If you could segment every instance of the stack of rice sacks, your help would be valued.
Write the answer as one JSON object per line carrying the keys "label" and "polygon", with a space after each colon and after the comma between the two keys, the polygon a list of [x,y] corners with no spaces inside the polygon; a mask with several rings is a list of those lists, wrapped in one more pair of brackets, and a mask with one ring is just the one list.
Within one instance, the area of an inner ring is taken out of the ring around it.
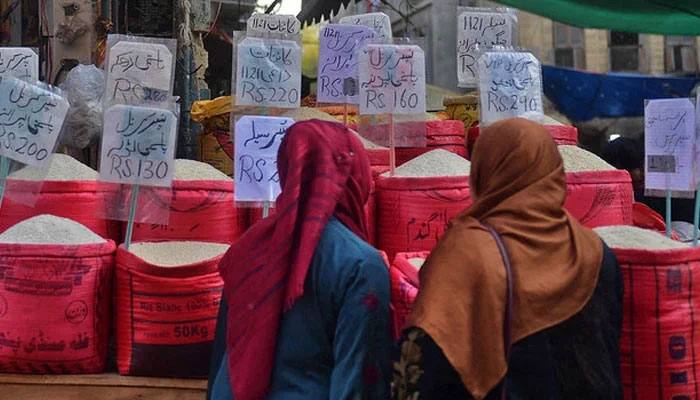
{"label": "stack of rice sacks", "polygon": [[469,187],[469,161],[451,152],[444,150],[432,150],[397,168],[393,177],[386,173],[378,177],[376,181],[377,207],[377,247],[387,253],[390,259],[400,252],[430,251],[447,229],[449,221],[468,207],[471,203]]}
{"label": "stack of rice sacks", "polygon": [[453,120],[429,120],[425,122],[426,136],[426,147],[422,148],[396,148],[396,161],[397,165],[401,165],[429,151],[439,149],[446,150],[465,158],[468,158],[464,130],[464,126],[461,121]]}
{"label": "stack of rice sacks", "polygon": [[230,245],[209,242],[171,241],[167,242],[142,242],[132,243],[128,251],[123,244],[117,251],[115,311],[117,365],[119,374],[161,377],[207,377],[219,306],[222,300],[223,284],[218,272],[218,264]]}
{"label": "stack of rice sacks", "polygon": [[[99,173],[69,156],[57,153],[53,157],[49,170],[26,167],[13,173],[8,177],[6,191],[7,196],[3,199],[0,215],[0,232],[28,218],[43,214],[49,214],[71,219],[84,225],[102,237],[118,241],[121,236],[120,223],[97,216],[104,214],[105,200],[105,187],[98,181]],[[24,200],[17,201],[15,196],[24,197]],[[12,191],[12,197],[8,194]]]}
{"label": "stack of rice sacks", "polygon": [[195,161],[177,159],[175,163],[175,170],[170,205],[159,205],[168,208],[165,212],[169,215],[167,224],[135,223],[132,241],[183,240],[190,240],[210,242],[233,243],[245,230],[247,222],[246,210],[234,207],[234,187],[233,180],[210,165]]}
{"label": "stack of rice sacks", "polygon": [[48,215],[39,215],[18,223],[0,234],[0,373],[61,374],[86,374],[103,372],[105,365],[111,325],[112,280],[114,263],[115,242],[101,237],[83,225],[69,219]]}
{"label": "stack of rice sacks", "polygon": [[595,229],[616,255],[622,271],[624,290],[623,325],[620,343],[621,375],[625,399],[643,400],[648,399],[686,399],[697,398],[697,387],[700,371],[700,338],[697,312],[700,308],[700,296],[697,289],[700,278],[700,248],[693,248],[667,238],[657,232],[629,226],[609,226]]}

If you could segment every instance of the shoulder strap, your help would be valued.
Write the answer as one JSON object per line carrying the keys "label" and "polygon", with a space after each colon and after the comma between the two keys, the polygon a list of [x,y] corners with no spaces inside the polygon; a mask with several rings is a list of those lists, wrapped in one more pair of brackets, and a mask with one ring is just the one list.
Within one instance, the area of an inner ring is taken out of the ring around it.
{"label": "shoulder strap", "polygon": [[[506,271],[506,308],[504,318],[504,330],[503,334],[504,340],[504,345],[506,361],[509,361],[512,339],[513,307],[513,286],[512,271],[509,257],[502,239],[496,230],[489,223],[481,222],[493,237],[499,249]],[[501,398],[505,400],[505,381],[502,385]]]}

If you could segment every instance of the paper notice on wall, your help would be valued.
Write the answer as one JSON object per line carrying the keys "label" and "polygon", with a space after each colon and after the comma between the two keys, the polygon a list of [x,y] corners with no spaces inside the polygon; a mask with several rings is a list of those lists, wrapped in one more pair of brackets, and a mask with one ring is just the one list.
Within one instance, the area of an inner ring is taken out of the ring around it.
{"label": "paper notice on wall", "polygon": [[280,144],[290,126],[295,123],[293,119],[280,117],[252,116],[243,116],[235,123],[235,177],[235,201],[251,203],[266,202],[274,202],[281,191],[277,166],[277,155]]}
{"label": "paper notice on wall", "polygon": [[368,44],[360,53],[360,72],[359,87],[360,97],[359,101],[361,114],[424,114],[426,107],[425,74],[425,63],[423,50],[415,45],[396,45]]}
{"label": "paper notice on wall", "polygon": [[355,15],[343,17],[339,20],[339,24],[363,25],[368,27],[374,31],[380,39],[392,39],[392,28],[389,16],[380,12],[374,12],[376,13],[371,13]]}
{"label": "paper notice on wall", "polygon": [[691,100],[684,98],[649,100],[645,107],[645,188],[651,190],[694,191],[697,186],[697,178],[695,172],[695,148],[696,144],[695,119],[695,107]]}
{"label": "paper notice on wall", "polygon": [[264,14],[260,13],[254,13],[247,21],[246,29],[248,34],[263,33],[267,33],[287,35],[297,35],[300,33],[301,25],[300,21],[293,15]]}
{"label": "paper notice on wall", "polygon": [[236,105],[243,105],[284,108],[298,108],[300,104],[301,80],[301,48],[295,41],[253,38],[248,37],[238,45],[236,69]]}
{"label": "paper notice on wall", "polygon": [[105,93],[107,103],[116,102],[120,103],[135,104],[146,102],[157,102],[167,100],[172,93],[172,86],[173,56],[168,47],[162,44],[121,41],[110,47],[107,63],[107,75]]}
{"label": "paper notice on wall", "polygon": [[331,103],[357,103],[359,98],[358,84],[359,72],[359,54],[365,42],[375,37],[374,31],[364,25],[351,25],[329,24],[320,31],[320,53],[318,66],[317,101]]}
{"label": "paper notice on wall", "polygon": [[479,52],[497,46],[513,46],[513,31],[517,29],[515,15],[510,12],[468,10],[459,14],[457,22],[457,74],[460,87],[477,87],[477,61]]}
{"label": "paper notice on wall", "polygon": [[486,126],[503,119],[519,117],[542,123],[544,119],[541,70],[541,65],[539,61],[532,53],[526,52],[494,51],[486,51],[478,58],[478,74],[480,105],[480,125]]}
{"label": "paper notice on wall", "polygon": [[116,105],[109,108],[105,113],[101,153],[100,179],[105,182],[166,187],[171,186],[174,172],[174,161],[177,142],[177,117],[169,110],[140,106]]}
{"label": "paper notice on wall", "polygon": [[0,79],[7,76],[28,80],[32,82],[39,80],[39,56],[33,49],[24,47],[0,47]]}
{"label": "paper notice on wall", "polygon": [[70,107],[68,100],[61,96],[43,88],[7,75],[0,83],[0,142],[0,155],[21,163],[42,168],[47,168],[59,137],[66,115]]}

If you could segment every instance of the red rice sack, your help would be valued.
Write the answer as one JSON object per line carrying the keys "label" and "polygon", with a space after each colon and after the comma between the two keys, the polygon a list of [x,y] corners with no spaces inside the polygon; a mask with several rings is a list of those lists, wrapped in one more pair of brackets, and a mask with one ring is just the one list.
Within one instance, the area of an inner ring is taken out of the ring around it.
{"label": "red rice sack", "polygon": [[426,147],[422,148],[396,148],[396,162],[397,166],[409,161],[431,150],[440,149],[446,150],[468,159],[463,122],[454,120],[445,120],[443,121],[435,120],[433,121],[426,121]]}
{"label": "red rice sack", "polygon": [[410,260],[415,258],[424,259],[428,258],[429,252],[414,252],[412,253],[398,253],[395,258],[390,270],[391,284],[391,303],[393,312],[392,323],[392,331],[394,339],[398,339],[409,315],[411,314],[413,303],[418,293],[419,285],[419,268],[411,264]]}
{"label": "red rice sack", "polygon": [[[168,225],[144,223],[135,223],[132,241],[157,241],[161,240],[180,241],[184,240],[209,242],[232,243],[245,231],[247,223],[247,216],[244,210],[235,207],[233,185],[232,181],[201,180],[203,181],[173,181],[171,202],[169,206]],[[125,230],[127,223],[122,223]]]}
{"label": "red rice sack", "polygon": [[[552,135],[558,145],[577,145],[578,141],[578,131],[576,127],[564,125],[544,125],[545,129]],[[473,149],[480,132],[480,126],[469,128],[467,135],[467,146],[469,159],[471,159]]]}
{"label": "red rice sack", "polygon": [[61,374],[94,374],[104,371],[110,334],[111,318],[112,285],[115,245],[111,240],[103,243],[78,245],[0,244],[0,373]]}
{"label": "red rice sack", "polygon": [[676,250],[634,250],[614,249],[622,270],[624,281],[624,312],[620,347],[622,380],[625,400],[668,399],[677,400],[698,398],[698,383],[700,371],[700,337],[696,312],[700,307],[700,297],[697,290],[697,284],[700,280],[700,247]]}
{"label": "red rice sack", "polygon": [[390,259],[400,252],[430,251],[447,229],[449,221],[471,205],[468,176],[418,177],[391,177],[379,176],[376,182],[377,221],[376,223],[377,247],[387,253]]}
{"label": "red rice sack", "polygon": [[588,171],[566,174],[567,186],[567,195],[564,207],[585,226],[590,228],[613,225],[633,225],[633,206],[634,196],[631,178],[627,171],[621,170],[605,170],[603,171]]}
{"label": "red rice sack", "polygon": [[375,177],[385,172],[389,171],[390,167],[390,154],[389,149],[366,149],[369,157],[372,176]]}
{"label": "red rice sack", "polygon": [[[13,200],[7,197],[3,199],[0,215],[0,233],[12,226],[22,221],[38,215],[48,214],[71,219],[85,226],[102,237],[117,242],[121,240],[121,226],[119,222],[96,217],[105,206],[105,192],[102,184],[97,181],[44,181],[33,207]],[[37,187],[35,182],[27,182],[27,190],[31,192]],[[12,187],[20,191],[23,185],[19,180]]]}
{"label": "red rice sack", "polygon": [[218,310],[223,290],[223,283],[217,271],[218,264],[223,255],[203,261],[175,267],[164,267],[152,264],[126,250],[122,246],[117,251],[115,314],[117,358],[118,372],[123,375],[157,376],[162,377],[205,377],[208,373]]}

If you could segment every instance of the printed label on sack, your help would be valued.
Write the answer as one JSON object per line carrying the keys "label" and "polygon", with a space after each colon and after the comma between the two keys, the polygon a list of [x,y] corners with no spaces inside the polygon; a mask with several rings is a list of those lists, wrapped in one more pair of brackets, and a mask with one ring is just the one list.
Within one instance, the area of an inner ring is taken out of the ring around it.
{"label": "printed label on sack", "polygon": [[301,23],[294,15],[284,15],[270,14],[254,13],[247,21],[246,29],[248,34],[257,33],[271,33],[296,35],[300,33]]}
{"label": "printed label on sack", "polygon": [[478,73],[480,104],[480,125],[486,126],[503,119],[519,117],[542,123],[544,119],[542,92],[541,63],[533,54],[526,52],[509,52],[487,51],[478,58]]}
{"label": "printed label on sack", "polygon": [[109,57],[107,65],[107,75],[105,93],[106,101],[116,101],[122,103],[140,103],[142,99],[149,96],[143,91],[154,90],[172,94],[172,86],[173,56],[168,47],[162,44],[145,43],[121,41],[112,46],[109,50]]}
{"label": "printed label on sack", "polygon": [[53,152],[64,121],[70,106],[68,101],[62,96],[13,77],[5,77],[0,83],[0,108],[0,155],[25,164],[44,168],[48,167],[50,156]]}
{"label": "printed label on sack", "polygon": [[696,189],[695,167],[694,163],[696,138],[695,129],[695,106],[689,99],[671,99],[649,100],[645,108],[645,185],[646,189],[688,191],[692,191]]}
{"label": "printed label on sack", "polygon": [[475,10],[462,12],[458,17],[457,30],[457,68],[459,85],[463,87],[477,87],[477,62],[478,52],[496,46],[512,46],[513,32],[515,25],[515,20],[511,13],[494,11],[492,12]]}
{"label": "printed label on sack", "polygon": [[31,81],[31,82],[39,80],[39,57],[37,53],[30,48],[18,47],[0,47],[0,79],[10,76]]}
{"label": "printed label on sack", "polygon": [[390,19],[388,15],[380,12],[371,13],[347,16],[343,17],[339,20],[339,24],[363,25],[373,30],[379,38],[386,39],[392,39],[392,28]]}
{"label": "printed label on sack", "polygon": [[235,123],[235,189],[234,196],[236,202],[274,202],[281,191],[277,167],[277,155],[280,144],[290,126],[295,123],[292,119],[280,117],[244,116]]}
{"label": "printed label on sack", "polygon": [[368,44],[360,53],[359,63],[360,109],[361,114],[424,114],[426,107],[425,74],[424,52],[420,47],[413,45],[386,45]]}
{"label": "printed label on sack", "polygon": [[359,76],[359,51],[367,40],[375,37],[375,32],[366,26],[358,25],[351,25],[329,24],[322,29],[320,35],[320,51],[318,67],[318,101],[334,103],[357,103],[358,97],[354,84]]}
{"label": "printed label on sack", "polygon": [[147,107],[117,105],[109,108],[105,113],[101,155],[100,179],[106,182],[169,187],[172,182],[176,141],[176,130],[177,124],[176,117],[171,111]]}
{"label": "printed label on sack", "polygon": [[238,45],[236,75],[236,104],[267,107],[296,108],[300,107],[301,75],[301,48],[295,41],[281,40],[269,40],[249,37],[245,39]]}

